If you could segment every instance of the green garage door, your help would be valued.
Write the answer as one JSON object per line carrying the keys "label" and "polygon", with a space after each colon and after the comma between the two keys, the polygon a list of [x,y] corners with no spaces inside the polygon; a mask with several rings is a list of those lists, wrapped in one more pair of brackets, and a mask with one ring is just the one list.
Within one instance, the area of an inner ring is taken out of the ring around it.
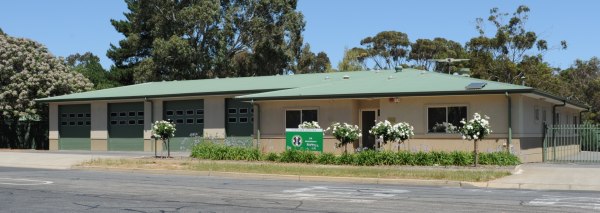
{"label": "green garage door", "polygon": [[226,99],[226,132],[228,137],[250,137],[253,133],[253,108],[252,104],[232,99]]}
{"label": "green garage door", "polygon": [[204,122],[204,113],[203,100],[183,100],[181,101],[165,101],[163,105],[164,113],[163,111],[164,120],[171,120],[176,126],[175,138],[170,139],[170,149],[172,150],[179,151],[190,150],[196,140],[203,136]]}
{"label": "green garage door", "polygon": [[144,141],[143,137],[144,127],[144,107],[143,102],[135,102],[133,103],[114,103],[108,104],[108,135],[109,133],[108,148],[109,151],[144,151]]}
{"label": "green garage door", "polygon": [[90,105],[86,104],[80,105],[63,105],[59,106],[59,150],[90,150],[91,146],[90,133],[91,129],[90,112]]}

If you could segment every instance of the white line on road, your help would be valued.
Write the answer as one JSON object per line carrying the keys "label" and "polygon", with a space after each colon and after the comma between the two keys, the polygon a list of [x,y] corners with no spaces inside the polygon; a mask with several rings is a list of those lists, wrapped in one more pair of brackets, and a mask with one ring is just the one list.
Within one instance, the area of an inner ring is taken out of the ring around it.
{"label": "white line on road", "polygon": [[568,207],[588,209],[600,210],[600,198],[594,197],[578,197],[556,196],[550,196],[544,195],[543,197],[532,200],[527,204],[534,206],[545,206],[564,207]]}
{"label": "white line on road", "polygon": [[42,185],[53,184],[53,182],[51,181],[37,180],[29,179],[9,178],[0,178],[0,184],[5,185]]}
{"label": "white line on road", "polygon": [[290,199],[295,200],[315,200],[339,202],[366,203],[371,203],[381,199],[394,197],[409,192],[408,190],[388,189],[364,188],[338,187],[316,186],[312,186],[314,187],[299,188],[288,190],[282,190],[283,194],[278,194],[270,195],[273,197]]}

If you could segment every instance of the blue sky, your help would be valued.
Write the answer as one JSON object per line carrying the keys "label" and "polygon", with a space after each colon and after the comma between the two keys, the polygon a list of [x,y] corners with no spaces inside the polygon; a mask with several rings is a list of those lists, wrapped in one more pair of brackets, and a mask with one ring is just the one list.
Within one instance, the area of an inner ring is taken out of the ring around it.
{"label": "blue sky", "polygon": [[[307,28],[304,33],[304,41],[310,44],[313,52],[324,51],[329,55],[334,68],[341,59],[345,47],[351,48],[359,45],[361,39],[385,30],[394,30],[407,33],[410,39],[442,37],[464,43],[478,34],[475,28],[475,18],[480,17],[487,18],[490,8],[499,7],[501,11],[512,12],[521,4],[528,5],[532,10],[527,27],[537,33],[540,38],[548,40],[550,46],[558,47],[561,40],[567,40],[569,46],[567,50],[553,50],[545,54],[546,59],[551,65],[563,68],[570,66],[575,59],[588,59],[594,56],[600,56],[600,13],[596,12],[600,5],[600,1],[542,1],[502,1],[496,0],[476,1],[458,0],[454,1],[432,0],[409,1],[387,0],[300,0],[298,9],[304,13]],[[94,1],[66,0],[43,1],[35,0],[4,1],[0,9],[0,27],[11,36],[24,37],[38,41],[46,45],[53,54],[62,56],[89,51],[101,57],[101,62],[105,68],[111,67],[112,61],[105,56],[110,43],[116,44],[124,37],[117,33],[110,24],[110,19],[124,19],[123,12],[128,11],[123,0],[98,0]]]}

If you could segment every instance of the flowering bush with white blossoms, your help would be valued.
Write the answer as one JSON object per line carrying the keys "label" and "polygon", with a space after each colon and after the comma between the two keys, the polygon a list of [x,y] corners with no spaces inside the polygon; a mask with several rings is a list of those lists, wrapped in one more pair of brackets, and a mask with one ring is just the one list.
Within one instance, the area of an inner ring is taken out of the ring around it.
{"label": "flowering bush with white blossoms", "polygon": [[338,147],[345,146],[345,145],[354,141],[358,140],[358,138],[362,136],[360,129],[357,125],[353,125],[345,123],[341,123],[335,122],[337,123],[334,123],[328,128],[324,131],[331,131],[334,137],[341,142],[336,146]]}
{"label": "flowering bush with white blossoms", "polygon": [[385,120],[386,121],[379,122],[368,132],[378,137],[383,139],[384,144],[391,141],[398,142],[403,142],[409,138],[414,135],[413,128],[409,123],[403,122],[397,123],[392,125],[389,121]]}
{"label": "flowering bush with white blossoms", "polygon": [[172,123],[167,121],[161,120],[155,122],[152,127],[152,134],[155,138],[164,139],[162,140],[168,139],[175,136],[175,130],[176,132],[175,124]]}
{"label": "flowering bush with white blossoms", "polygon": [[298,124],[298,128],[303,129],[321,129],[321,128],[318,123],[319,122],[314,121],[308,122],[305,121],[299,125]]}
{"label": "flowering bush with white blossoms", "polygon": [[462,134],[462,138],[468,140],[482,140],[485,136],[489,135],[492,131],[488,120],[491,119],[486,115],[482,116],[478,113],[474,113],[473,118],[468,121],[464,119],[460,123],[464,125],[458,129],[461,134]]}

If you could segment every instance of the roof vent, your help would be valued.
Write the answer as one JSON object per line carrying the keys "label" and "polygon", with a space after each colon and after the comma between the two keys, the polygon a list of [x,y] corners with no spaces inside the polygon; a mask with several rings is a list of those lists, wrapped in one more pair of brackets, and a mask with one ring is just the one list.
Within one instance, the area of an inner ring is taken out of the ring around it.
{"label": "roof vent", "polygon": [[481,89],[487,85],[487,83],[483,82],[473,82],[475,83],[471,83],[465,87],[465,89],[470,90],[474,90]]}
{"label": "roof vent", "polygon": [[326,75],[325,80],[329,80],[330,78],[331,77],[327,76]]}
{"label": "roof vent", "polygon": [[388,80],[394,79],[395,77],[391,75],[389,77],[388,75]]}
{"label": "roof vent", "polygon": [[396,72],[402,72],[403,68],[400,66],[396,66],[395,69]]}
{"label": "roof vent", "polygon": [[350,76],[346,75],[345,76],[344,74],[343,79],[350,79]]}

